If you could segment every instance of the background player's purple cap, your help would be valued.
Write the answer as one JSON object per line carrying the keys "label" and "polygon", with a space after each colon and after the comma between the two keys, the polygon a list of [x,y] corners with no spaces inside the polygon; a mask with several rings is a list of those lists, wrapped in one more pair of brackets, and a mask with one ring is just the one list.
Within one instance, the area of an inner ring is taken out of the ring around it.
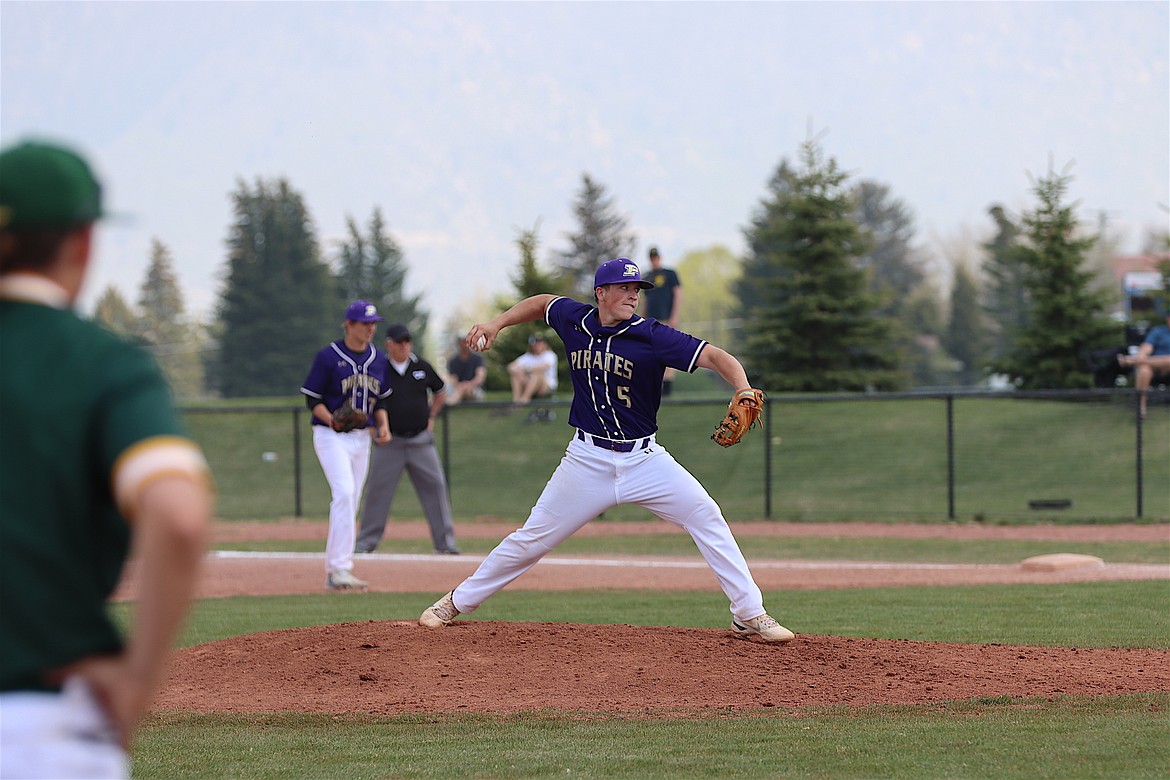
{"label": "background player's purple cap", "polygon": [[349,321],[364,322],[378,322],[383,321],[383,317],[379,316],[375,305],[367,301],[361,300],[357,300],[348,305],[346,312],[345,319]]}
{"label": "background player's purple cap", "polygon": [[642,279],[638,266],[627,258],[616,258],[602,264],[595,273],[594,287],[618,283],[637,282],[642,289],[649,289],[655,287],[653,283]]}

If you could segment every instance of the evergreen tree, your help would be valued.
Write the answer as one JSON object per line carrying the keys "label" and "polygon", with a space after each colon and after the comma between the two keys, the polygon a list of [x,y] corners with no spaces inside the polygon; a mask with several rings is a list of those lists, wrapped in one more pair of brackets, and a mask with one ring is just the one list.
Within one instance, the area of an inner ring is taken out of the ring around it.
{"label": "evergreen tree", "polygon": [[[501,332],[491,350],[484,355],[488,370],[487,385],[490,390],[507,390],[511,387],[507,369],[508,364],[527,350],[529,337],[538,333],[547,336],[550,349],[558,354],[562,379],[568,380],[564,373],[567,369],[562,352],[563,347],[560,341],[554,338],[543,321],[537,321],[508,328]],[[519,230],[515,243],[520,255],[516,272],[509,277],[515,291],[512,295],[499,297],[495,302],[496,313],[505,311],[519,301],[537,294],[547,293],[555,289],[554,275],[538,269],[537,254],[539,247],[538,223],[535,228]]]}
{"label": "evergreen tree", "polygon": [[416,351],[424,344],[430,315],[421,308],[422,295],[408,296],[405,291],[407,268],[401,247],[388,231],[380,209],[375,208],[368,223],[367,234],[363,235],[352,217],[347,218],[349,238],[342,243],[339,251],[337,285],[340,292],[340,303],[342,307],[352,300],[362,299],[374,302],[387,323],[403,322],[411,331]]}
{"label": "evergreen tree", "polygon": [[[770,300],[769,286],[786,272],[786,267],[779,263],[766,262],[764,258],[782,253],[786,247],[785,243],[772,235],[772,228],[768,223],[772,211],[781,216],[784,202],[795,194],[799,185],[798,172],[788,159],[782,159],[768,185],[772,200],[763,203],[759,209],[753,225],[744,231],[749,243],[749,259],[742,264],[742,271],[734,288],[740,303],[739,314],[767,308]],[[751,330],[746,322],[741,322],[740,336],[732,344],[736,351],[742,351],[745,347],[746,333]]]}
{"label": "evergreen tree", "polygon": [[171,343],[176,339],[174,331],[182,326],[184,318],[184,305],[169,250],[160,240],[153,238],[151,244],[151,258],[139,294],[138,303],[142,333],[147,342],[154,345]]}
{"label": "evergreen tree", "polygon": [[950,297],[950,317],[943,342],[944,348],[959,362],[958,379],[961,385],[974,385],[981,379],[984,367],[989,359],[990,339],[985,315],[979,304],[979,291],[977,281],[972,271],[964,262],[956,266]]}
{"label": "evergreen tree", "polygon": [[984,305],[989,321],[994,325],[991,348],[992,358],[1000,358],[1013,348],[1018,334],[1026,325],[1029,306],[1024,278],[1025,270],[1020,252],[1020,228],[1008,215],[1003,207],[997,204],[991,207],[988,212],[996,224],[996,234],[992,240],[984,245],[987,255],[983,270],[987,280],[985,291],[986,297]]}
{"label": "evergreen tree", "polygon": [[241,180],[232,196],[235,219],[228,232],[228,268],[218,307],[216,332],[220,335],[219,350],[209,373],[224,396],[294,396],[303,381],[314,354],[328,342],[340,338],[342,314],[330,269],[320,260],[316,236],[302,196],[291,188],[286,180],[266,181],[258,179],[253,189]]}
{"label": "evergreen tree", "polygon": [[121,335],[131,340],[140,342],[140,327],[138,315],[134,311],[119,290],[111,284],[103,292],[96,302],[93,319],[111,331]]}
{"label": "evergreen tree", "polygon": [[914,292],[924,283],[924,274],[912,246],[914,235],[913,218],[907,206],[901,201],[893,199],[887,186],[871,181],[861,181],[851,190],[855,205],[855,220],[869,234],[871,241],[869,248],[859,259],[859,266],[868,271],[868,289],[882,302],[881,313],[899,317]]}
{"label": "evergreen tree", "polygon": [[150,263],[140,290],[139,307],[141,314],[139,321],[140,335],[154,355],[176,396],[182,398],[192,398],[204,395],[204,375],[198,329],[185,317],[185,307],[169,249],[155,237],[152,241]]}
{"label": "evergreen tree", "polygon": [[352,216],[347,215],[346,222],[348,237],[340,243],[337,255],[337,268],[336,281],[340,304],[344,305],[353,300],[368,299],[372,283],[365,239]]}
{"label": "evergreen tree", "polygon": [[915,234],[912,213],[903,202],[892,197],[888,186],[871,181],[861,181],[852,188],[856,221],[870,239],[869,248],[859,259],[858,265],[867,272],[868,288],[878,302],[877,314],[897,321],[896,332],[900,334],[896,348],[904,357],[915,386],[939,384],[939,373],[946,370],[947,359],[938,353],[941,332],[941,317],[938,300],[933,291],[925,288],[925,275],[912,244]]}
{"label": "evergreen tree", "polygon": [[636,238],[628,227],[629,219],[617,212],[614,199],[607,194],[604,186],[596,182],[587,174],[583,174],[581,189],[573,206],[578,225],[577,231],[567,234],[571,247],[557,256],[557,266],[563,278],[560,288],[563,292],[582,301],[592,300],[593,275],[600,264],[614,258],[631,256],[636,245]]}
{"label": "evergreen tree", "polygon": [[1072,206],[1062,204],[1072,177],[1050,171],[1048,175],[1036,181],[1033,190],[1039,202],[1035,210],[1025,214],[1022,220],[1024,242],[1019,251],[1024,287],[1029,306],[1026,323],[1019,331],[1013,348],[995,364],[996,370],[1006,374],[1020,387],[1026,389],[1088,388],[1093,384],[1088,357],[1093,350],[1107,346],[1113,341],[1115,328],[1106,315],[1107,304],[1104,292],[1093,289],[1094,273],[1086,267],[1086,257],[1096,240],[1091,237],[1080,238]]}
{"label": "evergreen tree", "polygon": [[825,391],[892,390],[906,386],[907,376],[899,367],[894,324],[877,315],[878,299],[867,291],[867,276],[856,263],[869,248],[866,237],[855,220],[855,206],[845,187],[847,175],[840,170],[835,159],[824,160],[818,143],[810,140],[801,146],[801,169],[794,171],[782,163],[773,179],[772,196],[763,202],[746,233],[750,250],[739,284],[746,344],[744,353],[752,379],[770,391]]}

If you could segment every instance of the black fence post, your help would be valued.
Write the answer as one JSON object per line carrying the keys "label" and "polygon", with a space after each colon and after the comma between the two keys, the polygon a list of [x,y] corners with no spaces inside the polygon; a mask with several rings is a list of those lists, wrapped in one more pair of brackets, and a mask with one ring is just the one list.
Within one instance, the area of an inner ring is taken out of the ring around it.
{"label": "black fence post", "polygon": [[1141,519],[1143,515],[1143,424],[1143,419],[1139,405],[1135,405],[1136,429],[1136,462],[1135,466],[1136,478],[1136,518]]}
{"label": "black fence post", "polygon": [[442,446],[443,448],[442,461],[449,502],[451,497],[451,480],[450,451],[450,424],[449,407],[444,405],[440,413],[443,428],[442,435]]}
{"label": "black fence post", "polygon": [[771,414],[764,414],[764,447],[765,451],[764,464],[764,495],[765,503],[764,512],[766,520],[772,518],[772,498],[771,494],[772,480],[772,435]]}
{"label": "black fence post", "polygon": [[948,519],[952,520],[956,519],[955,510],[955,469],[954,446],[954,396],[949,394],[946,397],[946,414],[947,480],[948,506]]}
{"label": "black fence post", "polygon": [[294,463],[294,516],[298,518],[302,517],[302,479],[301,456],[301,440],[299,423],[299,409],[295,407],[291,410],[292,416]]}

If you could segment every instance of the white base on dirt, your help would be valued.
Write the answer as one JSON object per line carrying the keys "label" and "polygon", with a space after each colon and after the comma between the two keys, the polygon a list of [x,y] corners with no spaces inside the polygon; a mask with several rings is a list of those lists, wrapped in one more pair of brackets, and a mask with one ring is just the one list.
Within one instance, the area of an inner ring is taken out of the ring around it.
{"label": "white base on dirt", "polygon": [[1036,571],[1047,572],[1081,568],[1099,568],[1105,565],[1101,558],[1089,555],[1066,553],[1056,553],[1030,557],[1021,562],[1021,568],[1026,571]]}

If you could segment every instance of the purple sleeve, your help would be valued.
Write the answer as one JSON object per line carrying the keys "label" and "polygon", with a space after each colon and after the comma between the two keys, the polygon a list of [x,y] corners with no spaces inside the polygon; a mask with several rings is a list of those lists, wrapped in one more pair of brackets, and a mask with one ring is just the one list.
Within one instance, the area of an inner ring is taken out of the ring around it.
{"label": "purple sleeve", "polygon": [[392,392],[389,373],[391,369],[388,359],[383,352],[379,352],[378,356],[370,370],[371,375],[378,380],[378,387],[376,392],[374,401],[386,398],[390,396]]}
{"label": "purple sleeve", "polygon": [[318,352],[315,356],[307,377],[301,387],[300,392],[317,401],[325,401],[327,395],[332,388],[330,386],[332,381],[331,360],[332,350],[327,347]]}
{"label": "purple sleeve", "polygon": [[666,366],[692,373],[696,370],[698,357],[708,342],[702,340],[655,320],[651,325],[654,349],[657,356]]}
{"label": "purple sleeve", "polygon": [[560,296],[549,303],[545,313],[545,321],[551,327],[563,338],[564,328],[571,325],[585,316],[591,311],[593,307],[578,302],[566,297]]}

